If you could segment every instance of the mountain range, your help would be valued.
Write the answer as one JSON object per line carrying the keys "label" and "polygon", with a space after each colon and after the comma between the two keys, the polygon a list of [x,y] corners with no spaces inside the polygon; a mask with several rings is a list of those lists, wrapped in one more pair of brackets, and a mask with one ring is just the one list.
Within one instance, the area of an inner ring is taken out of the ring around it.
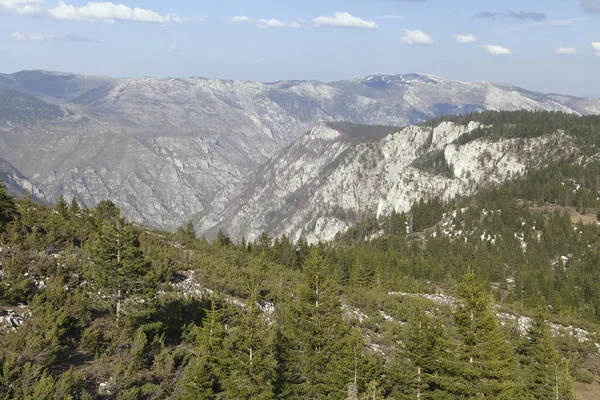
{"label": "mountain range", "polygon": [[[317,240],[331,237],[365,214],[385,214],[394,209],[403,209],[418,197],[433,194],[450,196],[470,191],[487,179],[500,180],[529,166],[556,133],[527,142],[471,143],[461,147],[451,142],[476,126],[441,123],[434,127],[408,127],[438,116],[488,110],[552,110],[582,115],[600,114],[600,100],[532,92],[512,86],[487,82],[456,82],[433,76],[414,74],[399,75],[377,74],[367,77],[328,83],[312,81],[289,81],[266,83],[198,78],[180,79],[135,78],[117,79],[38,71],[24,71],[10,75],[0,75],[0,158],[13,168],[5,169],[16,186],[34,192],[38,198],[54,202],[61,194],[91,206],[106,198],[114,201],[128,218],[156,227],[174,229],[192,217],[199,231],[212,235],[219,229],[231,230],[235,237],[241,225],[249,224],[253,237],[263,230],[295,236],[302,234]],[[453,168],[453,175],[434,178],[418,167],[419,160],[441,156]],[[490,152],[489,163],[480,168],[475,160]],[[523,159],[519,145],[530,149]]]}

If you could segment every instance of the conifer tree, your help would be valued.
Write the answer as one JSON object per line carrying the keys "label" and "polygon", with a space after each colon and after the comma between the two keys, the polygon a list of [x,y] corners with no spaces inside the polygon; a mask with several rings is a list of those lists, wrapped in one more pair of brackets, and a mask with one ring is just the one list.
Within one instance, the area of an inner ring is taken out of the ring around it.
{"label": "conifer tree", "polygon": [[81,211],[81,208],[75,197],[72,197],[69,207],[69,212],[72,218],[75,217],[77,217]]}
{"label": "conifer tree", "polygon": [[124,295],[135,292],[141,285],[142,277],[147,273],[148,263],[139,246],[138,234],[132,226],[117,216],[114,220],[104,220],[95,241],[91,244],[90,253],[92,264],[90,275],[92,282],[97,286],[112,293],[116,304],[116,313],[118,318],[121,311],[121,301]]}
{"label": "conifer tree", "polygon": [[58,201],[55,206],[55,209],[58,213],[60,217],[64,219],[68,219],[69,215],[69,208],[65,199],[63,195],[61,195]]}
{"label": "conifer tree", "polygon": [[452,372],[449,368],[453,354],[450,341],[438,315],[428,315],[420,300],[413,314],[408,322],[408,332],[400,338],[402,347],[397,353],[393,361],[390,376],[392,383],[394,398],[405,399],[450,399],[454,397],[446,390],[452,381]]}
{"label": "conifer tree", "polygon": [[354,379],[354,352],[349,328],[342,318],[340,303],[326,268],[327,264],[317,248],[313,248],[303,266],[302,281],[295,300],[288,304],[284,332],[288,340],[286,380],[283,395],[293,398],[342,398],[346,396],[348,386]]}
{"label": "conifer tree", "polygon": [[217,235],[213,240],[213,244],[216,244],[220,246],[227,246],[231,244],[231,240],[229,236],[224,232],[220,229]]}
{"label": "conifer tree", "polygon": [[7,194],[5,185],[0,181],[0,230],[5,230],[7,224],[13,221],[17,216],[17,208],[15,202],[13,198]]}
{"label": "conifer tree", "polygon": [[569,373],[568,363],[557,350],[555,341],[552,336],[549,323],[539,315],[532,323],[527,332],[528,337],[524,338],[521,348],[521,355],[525,368],[526,391],[528,396],[537,399],[551,399],[568,400],[575,399],[572,379]]}
{"label": "conifer tree", "polygon": [[223,359],[225,372],[222,377],[222,388],[226,398],[237,399],[270,399],[274,398],[275,385],[277,380],[276,370],[277,366],[274,343],[274,330],[267,322],[258,303],[258,290],[253,290],[246,307],[235,311],[234,326],[230,327],[228,334],[223,343],[224,350]]}
{"label": "conifer tree", "polygon": [[514,350],[508,341],[507,335],[504,329],[500,324],[493,310],[490,296],[485,289],[483,284],[477,282],[474,273],[467,273],[458,288],[458,297],[460,302],[457,306],[454,317],[461,340],[458,351],[458,359],[461,363],[457,372],[456,383],[452,389],[456,395],[463,397],[482,397],[507,400],[519,398],[521,389],[517,383],[517,366]]}
{"label": "conifer tree", "polygon": [[184,237],[188,239],[195,239],[196,237],[196,233],[193,222],[190,219],[186,224],[186,225],[179,228],[178,233]]}
{"label": "conifer tree", "polygon": [[195,345],[192,357],[185,369],[184,374],[179,383],[175,397],[179,400],[195,400],[216,399],[221,391],[221,385],[220,378],[223,373],[221,362],[223,355],[222,349],[225,332],[222,322],[222,312],[216,308],[216,305],[213,300],[211,309],[203,320],[200,328],[194,327],[195,339]]}

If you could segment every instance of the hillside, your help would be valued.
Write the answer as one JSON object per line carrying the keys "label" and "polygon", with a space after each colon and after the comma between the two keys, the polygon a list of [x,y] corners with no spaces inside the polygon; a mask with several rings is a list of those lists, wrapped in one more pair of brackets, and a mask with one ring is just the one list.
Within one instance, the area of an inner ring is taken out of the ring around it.
{"label": "hillside", "polygon": [[11,91],[0,89],[0,129],[4,132],[8,131],[14,126],[18,126],[38,124],[56,120],[64,116],[64,112],[59,106],[47,103],[34,97],[15,91]]}
{"label": "hillside", "polygon": [[95,77],[64,73],[45,71],[33,70],[31,71],[21,71],[11,74],[0,74],[0,89],[16,91],[33,96],[52,103],[59,104],[71,101],[86,92],[111,82],[114,79],[105,77]]}
{"label": "hillside", "polygon": [[41,191],[26,178],[9,163],[4,160],[0,159],[0,179],[6,186],[7,192],[11,195],[17,197],[22,197],[27,193],[31,194],[36,201],[41,202],[45,200]]}
{"label": "hillside", "polygon": [[[600,112],[599,100],[541,94],[490,82],[457,82],[426,75],[377,75],[336,82],[293,81],[266,83],[195,78],[181,79],[134,78],[114,80],[86,91],[81,77],[76,77],[81,92],[78,98],[61,106],[68,116],[62,121],[32,120],[32,126],[3,130],[0,136],[0,156],[9,162],[42,191],[47,198],[56,201],[60,195],[74,196],[81,202],[91,206],[107,198],[115,201],[127,217],[150,226],[174,229],[195,214],[206,214],[217,194],[258,168],[316,125],[324,121],[344,121],[359,124],[405,126],[450,113],[464,113],[479,110],[556,110],[577,114],[590,114]],[[60,74],[38,73],[35,77],[60,81]],[[7,124],[0,113],[0,126]],[[55,94],[63,87],[57,84]]]}
{"label": "hillside", "polygon": [[[38,205],[26,197],[15,202],[0,189],[0,395],[6,398],[163,399],[229,398],[373,398],[377,399],[442,398],[530,398],[595,399],[599,392],[600,281],[596,267],[600,249],[600,226],[597,222],[600,160],[567,157],[529,171],[525,176],[446,202],[434,198],[412,204],[408,213],[393,213],[387,217],[365,219],[331,242],[310,246],[303,238],[294,243],[285,237],[273,239],[265,234],[251,242],[234,242],[222,232],[211,243],[197,238],[191,223],[173,234],[128,223],[109,200],[89,210],[63,200],[50,207]],[[354,126],[340,126],[348,140],[363,140]],[[389,128],[379,127],[374,136],[388,134]],[[319,131],[324,138],[331,130]]]}
{"label": "hillside", "polygon": [[[480,187],[496,184],[560,159],[578,159],[582,156],[595,157],[597,152],[600,123],[598,117],[578,117],[570,114],[518,112],[486,112],[461,116],[442,117],[419,126],[404,128],[387,128],[378,132],[372,127],[321,123],[255,172],[249,175],[236,187],[230,187],[213,201],[211,212],[199,216],[199,230],[211,237],[221,229],[236,239],[247,238],[252,241],[264,231],[276,236],[284,234],[295,240],[302,236],[313,242],[333,239],[336,235],[365,218],[389,215],[393,212],[404,212],[421,199],[437,197],[447,200],[472,194]],[[346,134],[347,129],[363,133],[353,136]]]}

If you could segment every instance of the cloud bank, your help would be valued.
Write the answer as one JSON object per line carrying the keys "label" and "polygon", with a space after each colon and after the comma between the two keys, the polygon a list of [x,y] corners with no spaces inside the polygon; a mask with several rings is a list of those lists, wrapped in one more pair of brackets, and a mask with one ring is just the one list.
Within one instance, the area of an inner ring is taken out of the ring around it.
{"label": "cloud bank", "polygon": [[107,22],[111,23],[118,21],[141,22],[159,24],[166,24],[176,22],[182,22],[181,18],[173,14],[163,15],[151,10],[136,7],[134,8],[124,5],[110,2],[90,2],[82,6],[76,6],[60,1],[56,7],[48,10],[49,15],[58,20],[67,21],[86,21]]}
{"label": "cloud bank", "polygon": [[43,0],[0,0],[0,11],[15,13],[22,15],[32,15],[39,14],[43,12]]}

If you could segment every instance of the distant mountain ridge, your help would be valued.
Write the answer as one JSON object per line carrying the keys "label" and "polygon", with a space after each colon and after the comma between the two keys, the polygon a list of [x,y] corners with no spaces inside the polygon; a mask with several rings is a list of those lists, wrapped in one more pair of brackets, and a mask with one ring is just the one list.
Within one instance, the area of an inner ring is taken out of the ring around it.
{"label": "distant mountain ridge", "polygon": [[54,72],[35,70],[29,71],[21,71],[11,74],[0,74],[0,89],[12,90],[35,96],[46,101],[58,104],[68,102],[88,91],[104,85],[114,80],[115,78],[86,76],[68,73]]}
{"label": "distant mountain ridge", "polygon": [[[458,114],[487,110],[554,110],[578,114],[600,114],[600,100],[536,93],[510,86],[485,82],[456,82],[433,76],[416,74],[396,75],[377,74],[366,77],[327,83],[312,81],[287,81],[267,83],[196,78],[182,79],[134,78],[130,79],[88,78],[76,75],[30,72],[0,76],[0,89],[9,87],[22,93],[37,93],[40,99],[52,98],[63,115],[50,118],[35,116],[31,107],[23,107],[21,115],[34,115],[25,124],[8,124],[8,114],[0,115],[0,155],[39,188],[48,200],[56,200],[59,195],[73,196],[91,206],[103,199],[113,199],[127,217],[149,225],[172,229],[180,225],[193,215],[207,215],[212,202],[219,193],[239,182],[305,133],[325,120],[367,125],[406,126],[446,114]],[[48,87],[35,82],[52,82]]]}

